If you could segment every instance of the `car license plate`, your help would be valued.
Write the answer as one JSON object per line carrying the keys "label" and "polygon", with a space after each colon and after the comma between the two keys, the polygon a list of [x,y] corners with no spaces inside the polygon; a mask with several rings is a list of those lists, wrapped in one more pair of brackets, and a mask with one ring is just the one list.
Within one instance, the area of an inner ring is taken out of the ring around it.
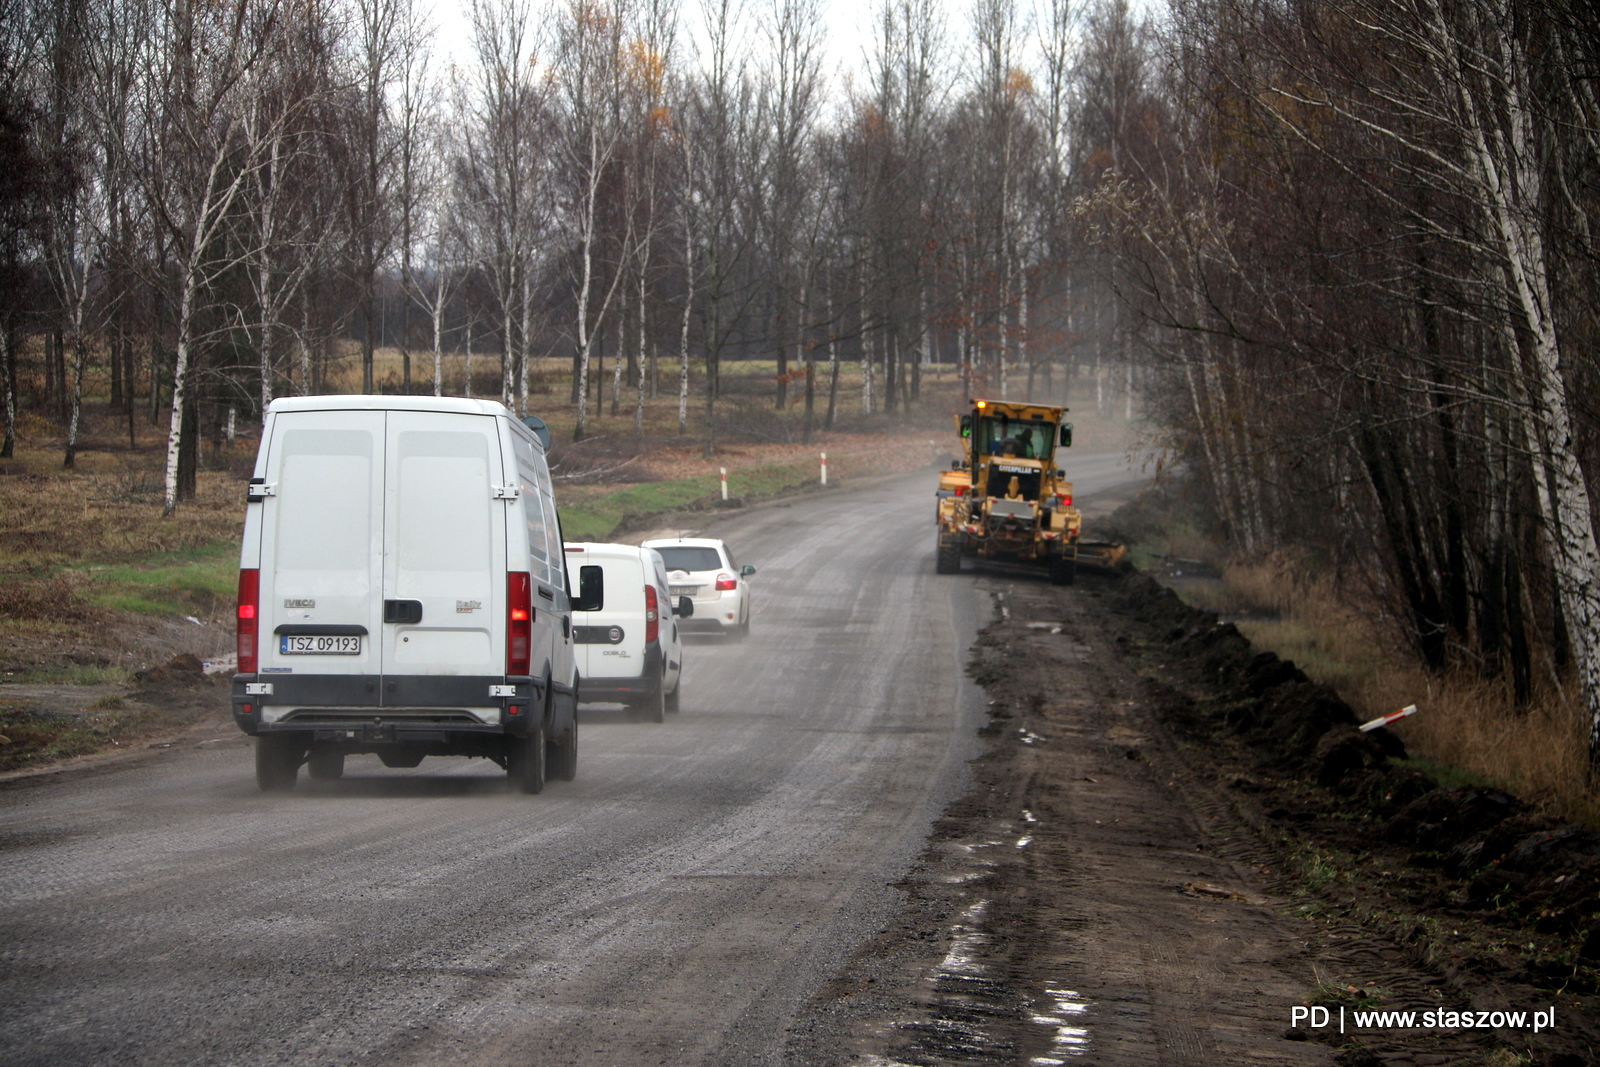
{"label": "car license plate", "polygon": [[700,586],[684,585],[674,585],[669,587],[670,595],[675,597],[688,595],[693,596],[699,592]]}
{"label": "car license plate", "polygon": [[357,655],[361,653],[361,636],[297,635],[280,635],[280,654],[289,655]]}

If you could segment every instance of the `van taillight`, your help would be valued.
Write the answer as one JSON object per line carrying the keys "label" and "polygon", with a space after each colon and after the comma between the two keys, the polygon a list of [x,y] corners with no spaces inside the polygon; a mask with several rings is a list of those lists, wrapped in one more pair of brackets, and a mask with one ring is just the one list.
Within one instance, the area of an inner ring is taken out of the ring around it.
{"label": "van taillight", "polygon": [[526,572],[509,572],[507,590],[507,674],[524,676],[530,674],[531,625],[533,609],[531,602],[531,575]]}
{"label": "van taillight", "polygon": [[737,579],[734,575],[727,573],[721,573],[717,575],[715,582],[715,589],[718,591],[727,591],[737,589]]}
{"label": "van taillight", "polygon": [[236,618],[237,669],[241,674],[255,674],[258,669],[258,633],[259,569],[241,569],[239,573]]}
{"label": "van taillight", "polygon": [[659,616],[657,590],[652,586],[646,585],[644,589],[645,599],[645,638],[647,645],[658,641],[659,634]]}

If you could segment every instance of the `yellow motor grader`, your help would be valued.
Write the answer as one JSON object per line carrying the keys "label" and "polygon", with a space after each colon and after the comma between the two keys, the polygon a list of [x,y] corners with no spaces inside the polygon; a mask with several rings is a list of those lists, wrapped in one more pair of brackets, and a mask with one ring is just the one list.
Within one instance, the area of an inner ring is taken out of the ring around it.
{"label": "yellow motor grader", "polygon": [[1044,566],[1053,584],[1072,584],[1080,560],[1103,568],[1118,566],[1124,549],[1119,545],[1080,543],[1081,516],[1072,501],[1072,485],[1055,463],[1055,450],[1071,446],[1072,424],[1061,421],[1066,409],[1033,404],[975,399],[969,412],[956,417],[963,453],[950,470],[941,472],[938,490],[936,570],[940,574],[958,573],[963,556]]}

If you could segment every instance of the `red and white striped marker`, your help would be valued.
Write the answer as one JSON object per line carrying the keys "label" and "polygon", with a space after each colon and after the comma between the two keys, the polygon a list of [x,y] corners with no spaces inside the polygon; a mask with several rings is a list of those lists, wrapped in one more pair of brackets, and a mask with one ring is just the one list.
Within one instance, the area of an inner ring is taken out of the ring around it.
{"label": "red and white striped marker", "polygon": [[822,486],[827,486],[827,461],[826,452],[821,452],[820,478],[820,482]]}
{"label": "red and white striped marker", "polygon": [[1362,732],[1368,732],[1387,725],[1417,713],[1418,707],[1414,704],[1380,717],[1363,724],[1358,728]]}
{"label": "red and white striped marker", "polygon": [[721,499],[724,501],[728,500],[727,472],[725,467],[719,469],[720,473],[721,495]]}

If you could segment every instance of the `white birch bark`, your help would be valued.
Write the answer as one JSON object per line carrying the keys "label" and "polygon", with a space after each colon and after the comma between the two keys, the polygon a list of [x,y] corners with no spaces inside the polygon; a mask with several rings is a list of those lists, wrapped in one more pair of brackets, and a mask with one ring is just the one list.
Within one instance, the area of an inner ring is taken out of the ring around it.
{"label": "white birch bark", "polygon": [[[1541,214],[1547,200],[1526,58],[1518,42],[1503,35],[1513,22],[1506,0],[1483,0],[1483,8],[1456,16],[1479,23],[1456,29],[1436,2],[1426,5],[1440,56],[1450,65],[1449,80],[1466,127],[1467,143],[1503,271],[1508,325],[1527,341],[1521,361],[1529,395],[1527,415],[1533,431],[1541,477],[1535,479],[1536,497],[1547,536],[1562,612],[1566,622],[1582,702],[1589,724],[1588,748],[1591,767],[1600,768],[1600,560],[1592,504],[1575,445],[1575,431],[1562,349],[1556,328]],[[1495,69],[1493,77],[1478,79],[1479,93],[1460,62],[1465,35]]]}

